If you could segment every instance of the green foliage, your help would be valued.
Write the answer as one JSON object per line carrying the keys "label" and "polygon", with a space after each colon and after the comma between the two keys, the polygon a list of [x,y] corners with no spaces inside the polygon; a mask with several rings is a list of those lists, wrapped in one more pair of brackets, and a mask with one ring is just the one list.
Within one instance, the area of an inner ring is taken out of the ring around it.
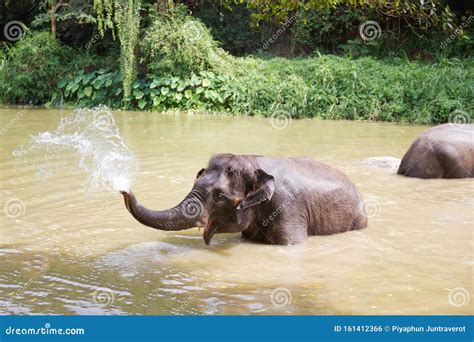
{"label": "green foliage", "polygon": [[172,108],[181,109],[208,109],[218,111],[223,111],[230,107],[228,103],[231,94],[228,85],[231,81],[226,77],[216,75],[212,72],[204,71],[197,75],[193,73],[190,78],[168,77],[153,77],[142,80],[138,80],[133,83],[131,94],[122,101],[121,76],[119,72],[107,72],[103,70],[86,74],[81,72],[69,79],[62,81],[58,84],[59,92],[53,95],[49,105],[64,101],[80,107],[92,107],[98,104],[105,104],[112,108],[122,108],[159,111]]}
{"label": "green foliage", "polygon": [[186,7],[182,6],[177,6],[169,9],[169,11],[155,14],[151,25],[144,33],[140,46],[143,56],[141,63],[146,65],[149,73],[160,75],[164,74],[183,77],[192,73],[199,73],[205,70],[219,70],[219,68],[223,68],[230,58],[222,49],[218,48],[218,44],[213,38],[208,28],[202,24],[199,20],[192,17],[187,13]]}
{"label": "green foliage", "polygon": [[93,0],[93,6],[96,11],[97,21],[97,25],[100,33],[103,37],[106,30],[110,30],[113,31],[114,29],[113,15],[114,7],[115,0]]}
{"label": "green foliage", "polygon": [[453,30],[453,25],[454,17],[450,9],[445,0],[428,0],[414,1],[406,0],[400,1],[368,0],[274,0],[270,2],[266,0],[220,0],[228,6],[235,4],[239,5],[244,2],[248,5],[247,6],[255,11],[253,17],[257,22],[264,21],[272,21],[278,23],[282,23],[291,15],[299,11],[303,11],[334,8],[341,5],[345,5],[358,8],[372,9],[391,17],[397,17],[413,24],[422,29],[428,29],[436,27],[440,27],[445,30]]}
{"label": "green foliage", "polygon": [[[55,2],[56,6],[56,10],[54,14],[56,21],[59,23],[67,21],[73,21],[79,24],[96,23],[95,17],[92,15],[90,6],[88,1],[80,0],[70,0],[66,3],[58,0]],[[39,7],[42,11],[35,16],[31,24],[34,27],[44,27],[45,23],[49,25],[52,15],[51,10],[51,0],[41,0],[39,3]]]}
{"label": "green foliage", "polygon": [[232,54],[239,56],[250,53],[261,47],[262,30],[254,28],[252,24],[251,11],[245,5],[233,6],[231,10],[221,5],[214,0],[201,1],[199,6],[193,9],[193,16],[199,18],[211,31],[214,38],[222,44],[222,48]]}
{"label": "green foliage", "polygon": [[123,92],[124,100],[130,94],[132,82],[135,78],[136,61],[135,48],[137,44],[140,19],[141,0],[94,0],[94,7],[97,13],[97,23],[100,34],[104,36],[105,30],[110,29],[113,34],[115,28],[118,32],[118,36],[120,43],[120,68],[122,73],[123,87]]}
{"label": "green foliage", "polygon": [[135,50],[138,38],[138,32],[140,20],[140,0],[128,0],[123,4],[116,2],[115,11],[115,18],[118,35],[121,47],[120,52],[120,66],[123,82],[124,98],[126,98],[130,95],[131,89],[131,84],[135,78],[136,59]]}
{"label": "green foliage", "polygon": [[[140,15],[140,0],[94,0],[100,30],[112,29],[120,43],[120,59],[117,46],[112,39],[98,41],[99,37],[86,32],[87,44],[78,44],[80,51],[61,45],[46,33],[28,34],[17,43],[5,46],[6,56],[0,55],[0,103],[29,103],[59,105],[65,102],[73,106],[88,107],[105,104],[113,108],[160,111],[169,109],[222,111],[235,114],[270,116],[283,114],[294,118],[315,117],[331,119],[359,119],[429,123],[446,122],[450,113],[457,109],[473,113],[474,61],[469,59],[472,49],[472,29],[465,25],[454,33],[437,31],[432,34],[436,39],[420,39],[407,28],[397,33],[396,27],[390,32],[392,19],[383,20],[383,16],[398,15],[393,7],[371,7],[363,11],[350,5],[312,7],[313,1],[302,7],[300,2],[278,0],[263,10],[271,14],[275,6],[286,6],[294,20],[282,30],[274,17],[273,22],[255,21],[262,26],[251,34],[250,16],[261,15],[260,8],[242,5],[233,13],[221,7],[215,8],[214,33],[224,38],[230,47],[234,39],[242,52],[247,44],[258,50],[268,43],[273,47],[259,54],[267,58],[236,58],[227,54],[213,38],[209,29],[198,19],[191,17],[188,9],[169,0],[154,4],[144,3],[142,29],[139,33]],[[376,20],[382,28],[382,36],[377,40],[364,42],[359,36],[359,25],[366,20]],[[267,53],[285,50],[289,45],[293,55],[313,53],[317,57],[293,59],[273,58]],[[439,63],[433,64],[410,61],[430,59],[422,55],[427,48]],[[233,17],[232,22],[242,24],[228,28],[223,24],[221,15]],[[321,55],[319,51],[344,53],[344,57]],[[420,15],[407,8],[408,22]],[[463,61],[445,58],[453,54],[468,57]],[[433,17],[427,25],[441,25]],[[136,46],[139,34],[141,38],[138,50]],[[427,0],[428,7],[435,2]]]}
{"label": "green foliage", "polygon": [[52,39],[48,32],[42,32],[38,33],[28,34],[24,37],[8,51],[7,60],[0,72],[0,100],[5,103],[27,103],[40,104],[48,101],[54,91],[54,85],[68,74],[69,70],[68,66],[73,57],[73,50],[60,45],[56,40]]}
{"label": "green foliage", "polygon": [[102,69],[87,74],[82,71],[71,77],[61,80],[58,84],[59,91],[53,94],[50,101],[47,106],[57,105],[66,102],[74,102],[77,107],[91,107],[95,104],[104,104],[110,107],[119,108],[122,101],[122,78],[119,72],[107,72]]}
{"label": "green foliage", "polygon": [[[215,38],[222,42],[224,48],[233,54],[242,55],[254,53],[275,55],[289,57],[293,56],[310,55],[318,51],[326,53],[347,54],[354,56],[394,57],[406,54],[411,59],[436,60],[440,54],[445,57],[465,57],[472,53],[468,45],[473,34],[471,25],[466,24],[469,13],[457,13],[457,19],[445,4],[434,9],[431,7],[439,1],[383,3],[376,1],[370,3],[361,1],[352,2],[340,1],[334,6],[325,1],[274,1],[260,9],[259,4],[264,5],[261,1],[238,1],[229,8],[213,4],[208,0],[199,2],[193,10],[193,15],[199,17],[211,30]],[[360,36],[360,25],[368,21],[376,21],[381,29],[379,37],[372,41],[363,41]],[[455,31],[458,38],[449,44],[449,49],[440,49],[441,44]],[[283,6],[284,10],[275,14],[275,10]],[[443,20],[447,29],[443,29]],[[276,33],[279,39],[273,39]],[[445,19],[439,17],[445,15]]]}
{"label": "green foliage", "polygon": [[[295,37],[297,43],[305,52],[309,52],[317,50],[324,50],[332,52],[338,52],[345,38],[359,37],[358,26],[365,21],[360,11],[348,6],[339,6],[335,8],[312,9],[305,11],[300,11],[294,26],[291,29]],[[360,38],[358,42],[363,43]],[[363,45],[359,47],[363,50]],[[366,15],[371,15],[366,12]]]}
{"label": "green foliage", "polygon": [[343,119],[393,121],[406,121],[420,123],[436,123],[447,122],[450,113],[457,109],[473,112],[472,90],[474,86],[474,63],[446,60],[436,65],[429,65],[398,59],[379,61],[369,58],[354,59],[331,56],[321,56],[296,60],[277,58],[266,60],[248,58],[240,62],[246,72],[236,76],[221,76],[205,71],[187,78],[169,76],[163,77],[151,77],[133,82],[132,91],[126,102],[121,102],[120,73],[100,71],[87,74],[81,73],[58,85],[62,93],[53,97],[53,103],[63,96],[66,101],[81,107],[91,107],[103,103],[115,108],[159,111],[173,109],[202,109],[248,115],[270,116],[283,113],[294,118],[317,117],[327,119]]}
{"label": "green foliage", "polygon": [[352,59],[327,55],[314,58],[295,60],[276,58],[262,63],[260,60],[248,59],[247,73],[237,80],[235,93],[230,103],[233,112],[271,116],[277,111],[284,111],[293,118],[318,117],[329,119],[355,119],[393,121],[407,121],[421,123],[434,123],[447,122],[449,114],[456,109],[472,112],[474,108],[472,93],[474,85],[474,65],[473,61],[459,62],[447,61],[434,65],[430,65],[398,59],[379,61],[370,58]]}

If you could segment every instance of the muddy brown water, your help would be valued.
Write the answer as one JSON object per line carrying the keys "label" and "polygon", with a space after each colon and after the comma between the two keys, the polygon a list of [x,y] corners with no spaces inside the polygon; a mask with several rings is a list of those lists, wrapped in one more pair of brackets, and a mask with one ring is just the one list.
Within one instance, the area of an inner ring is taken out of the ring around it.
{"label": "muddy brown water", "polygon": [[242,241],[238,234],[221,234],[214,237],[210,246],[205,246],[201,232],[196,229],[180,232],[162,232],[140,225],[127,212],[120,197],[113,193],[89,193],[84,190],[84,175],[72,173],[62,163],[75,163],[69,154],[47,161],[58,173],[50,179],[39,178],[34,157],[25,164],[18,164],[12,152],[28,141],[30,135],[55,129],[61,117],[70,114],[70,110],[30,109],[22,113],[16,108],[0,109],[0,174],[2,201],[0,236],[0,314],[238,314],[473,314],[473,200],[474,187],[472,179],[452,180],[420,180],[397,176],[394,168],[380,168],[362,164],[366,158],[381,156],[401,157],[416,135],[429,127],[398,124],[308,120],[294,120],[284,128],[276,129],[268,119],[211,115],[168,114],[128,112],[114,112],[122,137],[138,160],[141,172],[133,189],[142,202],[150,208],[163,209],[178,203],[191,187],[197,170],[205,166],[212,153],[260,154],[276,156],[310,156],[342,170],[359,188],[365,199],[369,216],[369,229],[337,235],[310,238],[305,244],[285,247],[263,245]]}

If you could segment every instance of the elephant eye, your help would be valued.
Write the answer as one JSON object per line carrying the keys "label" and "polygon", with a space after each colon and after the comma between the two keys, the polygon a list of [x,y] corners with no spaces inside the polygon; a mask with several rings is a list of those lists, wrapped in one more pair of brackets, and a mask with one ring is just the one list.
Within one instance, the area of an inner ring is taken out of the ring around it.
{"label": "elephant eye", "polygon": [[225,194],[220,190],[219,189],[215,189],[213,192],[213,199],[216,201],[221,200],[226,198]]}

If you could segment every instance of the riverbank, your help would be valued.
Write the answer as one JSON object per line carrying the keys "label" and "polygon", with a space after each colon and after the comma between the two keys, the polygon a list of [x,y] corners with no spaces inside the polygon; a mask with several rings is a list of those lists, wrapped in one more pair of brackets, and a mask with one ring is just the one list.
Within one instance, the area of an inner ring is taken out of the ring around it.
{"label": "riverbank", "polygon": [[[47,32],[28,32],[4,55],[0,54],[0,103],[42,105],[49,107],[94,107],[102,104],[114,109],[153,111],[182,110],[196,110],[288,119],[307,118],[362,120],[435,124],[448,122],[461,123],[470,122],[474,107],[472,92],[474,88],[474,59],[450,59],[441,56],[434,61],[411,60],[405,55],[384,58],[358,57],[348,54],[341,56],[316,52],[310,56],[295,58],[273,57],[263,54],[240,57],[233,56],[221,48],[206,26],[188,15],[156,19],[144,32],[144,37],[138,46],[138,60],[132,74],[123,72],[117,58],[117,51],[111,49],[93,52],[93,47],[78,49],[65,45]],[[186,28],[193,26],[193,36]]]}
{"label": "riverbank", "polygon": [[[472,91],[474,84],[474,62],[446,61],[436,64],[427,64],[396,59],[379,61],[369,58],[354,59],[329,55],[322,55],[317,57],[291,60],[282,58],[262,59],[250,57],[234,61],[240,70],[230,75],[207,71],[187,77],[151,76],[134,81],[131,97],[126,103],[122,99],[120,72],[103,69],[87,73],[81,70],[73,75],[59,81],[49,101],[37,103],[51,107],[93,107],[103,103],[114,109],[124,109],[154,111],[181,110],[200,110],[231,113],[237,115],[255,115],[267,117],[340,119],[413,122],[424,124],[450,122],[457,120],[469,120],[474,106]],[[14,102],[23,102],[27,99],[13,98]]]}

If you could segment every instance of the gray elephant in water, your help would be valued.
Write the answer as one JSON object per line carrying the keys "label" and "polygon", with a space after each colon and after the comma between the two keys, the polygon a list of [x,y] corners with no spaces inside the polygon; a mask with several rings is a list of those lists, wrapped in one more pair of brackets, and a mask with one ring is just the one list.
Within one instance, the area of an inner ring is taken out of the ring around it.
{"label": "gray elephant in water", "polygon": [[122,191],[126,207],[135,219],[143,224],[160,230],[171,231],[183,230],[195,227],[204,227],[204,243],[209,244],[214,234],[241,232],[243,238],[250,240],[272,244],[284,245],[302,243],[309,235],[326,235],[361,229],[367,227],[367,218],[364,212],[361,195],[352,182],[342,173],[327,165],[308,158],[273,158],[261,156],[219,154],[212,157],[207,168],[199,171],[191,191],[182,202],[173,208],[162,211],[149,210],[140,204],[132,192]]}
{"label": "gray elephant in water", "polygon": [[431,178],[465,178],[474,176],[474,124],[444,124],[430,129],[418,136],[404,156],[398,169],[398,174],[413,177],[426,179]]}

